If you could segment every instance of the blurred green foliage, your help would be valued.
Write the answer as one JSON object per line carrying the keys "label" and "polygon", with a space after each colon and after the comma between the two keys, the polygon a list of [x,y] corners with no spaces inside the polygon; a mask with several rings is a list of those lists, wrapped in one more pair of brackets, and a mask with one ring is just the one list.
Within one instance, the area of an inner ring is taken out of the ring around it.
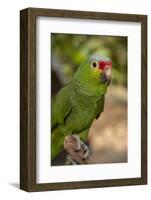
{"label": "blurred green foliage", "polygon": [[112,73],[112,83],[117,84],[121,84],[125,86],[127,86],[127,37],[111,36],[88,35],[68,34],[56,33],[52,33],[51,35],[52,55],[52,59],[55,58],[54,62],[58,62],[61,69],[68,83],[68,81],[70,81],[80,64],[86,60],[90,55],[95,54],[101,54],[107,56],[111,59],[113,64]]}

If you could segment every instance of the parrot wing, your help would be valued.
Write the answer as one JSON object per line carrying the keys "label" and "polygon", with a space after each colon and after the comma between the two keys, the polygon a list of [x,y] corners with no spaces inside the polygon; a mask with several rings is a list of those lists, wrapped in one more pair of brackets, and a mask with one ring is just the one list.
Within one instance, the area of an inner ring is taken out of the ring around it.
{"label": "parrot wing", "polygon": [[70,100],[71,90],[69,85],[68,85],[64,87],[63,87],[56,96],[52,99],[51,114],[51,127],[52,129],[56,127],[56,126],[60,124],[64,124],[64,121],[67,116],[68,116],[71,111],[73,106],[72,105],[71,101]]}

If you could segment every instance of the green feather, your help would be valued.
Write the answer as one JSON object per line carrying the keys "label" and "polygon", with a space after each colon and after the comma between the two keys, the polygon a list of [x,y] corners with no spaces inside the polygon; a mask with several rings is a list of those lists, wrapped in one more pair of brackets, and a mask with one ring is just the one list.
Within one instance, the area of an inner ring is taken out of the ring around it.
{"label": "green feather", "polygon": [[75,74],[72,81],[67,85],[62,88],[56,96],[52,103],[51,122],[51,155],[52,161],[56,157],[63,148],[63,144],[65,136],[71,134],[79,134],[82,139],[86,140],[88,135],[89,129],[94,119],[98,118],[101,112],[103,112],[104,104],[104,96],[107,90],[107,84],[100,81],[100,75],[101,77],[100,71],[91,67],[91,60],[88,60],[85,64],[81,65]]}

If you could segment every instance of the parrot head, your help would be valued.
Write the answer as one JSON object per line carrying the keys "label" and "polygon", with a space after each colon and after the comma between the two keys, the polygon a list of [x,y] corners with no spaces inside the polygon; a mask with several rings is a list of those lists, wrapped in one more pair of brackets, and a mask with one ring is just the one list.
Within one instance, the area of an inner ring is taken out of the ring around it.
{"label": "parrot head", "polygon": [[103,83],[107,85],[108,86],[110,84],[111,80],[111,72],[112,64],[111,60],[107,57],[103,56],[98,56],[94,55],[92,56],[91,56],[89,60],[89,64],[91,65],[92,70],[92,74],[95,74],[100,79],[100,83]]}
{"label": "parrot head", "polygon": [[101,95],[106,93],[107,88],[109,85],[111,81],[111,74],[112,64],[111,60],[107,57],[100,55],[93,55],[89,57],[86,62],[81,65],[78,69],[74,77],[74,82],[79,85],[79,87],[86,91],[88,93],[95,95],[96,92],[96,95],[100,94]]}

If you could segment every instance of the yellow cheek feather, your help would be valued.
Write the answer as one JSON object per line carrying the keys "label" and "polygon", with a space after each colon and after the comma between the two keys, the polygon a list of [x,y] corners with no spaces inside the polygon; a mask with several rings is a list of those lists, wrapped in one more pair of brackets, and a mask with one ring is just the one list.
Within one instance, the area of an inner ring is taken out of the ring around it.
{"label": "yellow cheek feather", "polygon": [[93,79],[94,80],[99,83],[100,81],[100,76],[103,72],[103,70],[96,68],[92,69],[92,72],[91,72]]}
{"label": "yellow cheek feather", "polygon": [[103,70],[102,70],[98,68],[94,68],[93,70],[92,68],[92,74],[95,76],[99,74],[99,75],[103,73]]}

